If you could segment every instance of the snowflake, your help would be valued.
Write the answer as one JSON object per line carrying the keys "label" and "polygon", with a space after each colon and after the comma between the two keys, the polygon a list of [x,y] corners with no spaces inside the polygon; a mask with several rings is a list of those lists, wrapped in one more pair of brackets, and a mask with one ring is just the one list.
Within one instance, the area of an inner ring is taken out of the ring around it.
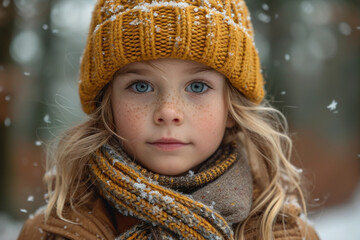
{"label": "snowflake", "polygon": [[336,109],[338,102],[334,101],[336,100],[331,100],[333,101],[327,106],[327,110],[328,109],[331,111],[337,110]]}

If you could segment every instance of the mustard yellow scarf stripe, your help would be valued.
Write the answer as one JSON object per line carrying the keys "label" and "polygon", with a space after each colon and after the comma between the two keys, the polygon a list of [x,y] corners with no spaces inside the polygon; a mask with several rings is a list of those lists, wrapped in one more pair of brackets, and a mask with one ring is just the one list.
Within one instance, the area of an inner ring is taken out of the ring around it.
{"label": "mustard yellow scarf stripe", "polygon": [[[111,202],[115,205],[122,214],[134,216],[148,223],[153,223],[186,239],[232,239],[232,233],[231,229],[223,218],[211,209],[203,204],[192,199],[188,196],[161,186],[152,180],[145,177],[141,174],[139,170],[131,166],[122,158],[113,158],[114,150],[109,147],[105,147],[102,152],[100,149],[97,154],[97,158],[92,161],[90,169],[99,185],[103,195]],[[145,234],[144,231],[137,230],[131,236],[126,234],[128,239],[134,238],[139,239],[140,235]]]}
{"label": "mustard yellow scarf stripe", "polygon": [[[131,193],[137,191],[129,184],[125,184],[121,187],[127,187],[128,190],[125,190],[112,183],[108,181],[110,180],[117,181],[113,178],[107,178],[101,175],[100,170],[96,171],[97,173],[98,177],[103,178],[102,180],[107,182],[109,186],[108,192],[113,196],[123,195],[126,199],[130,200],[130,204],[124,204],[124,202],[116,198],[114,199],[117,204],[122,207],[127,209],[130,213],[133,212],[142,212],[141,218],[146,221],[156,222],[162,225],[166,225],[166,220],[170,220],[174,221],[176,220],[167,213],[168,212],[161,211],[155,215],[152,211],[152,207],[150,203],[143,201],[135,202],[135,204],[131,204],[132,201],[137,201],[137,195]],[[180,230],[180,232],[184,233],[188,232],[190,234],[185,234],[184,237],[190,239],[192,235],[196,239],[206,239],[185,224],[180,222],[175,224],[169,224],[169,229],[175,231],[176,231],[176,228]],[[201,219],[197,216],[193,216],[199,221],[199,227],[201,226],[205,228],[207,231],[211,231],[213,234],[216,230],[210,225],[208,226],[205,224],[201,223]],[[181,218],[181,216],[175,211],[171,212],[175,218]],[[185,214],[190,214],[185,208],[183,212]],[[166,207],[163,202],[159,207]],[[111,174],[112,176],[111,172],[107,172]]]}
{"label": "mustard yellow scarf stripe", "polygon": [[221,147],[211,158],[206,161],[209,166],[204,170],[192,176],[173,177],[169,176],[160,175],[152,172],[144,168],[140,165],[137,164],[133,166],[144,176],[157,181],[159,185],[167,187],[177,191],[186,192],[186,193],[191,192],[207,183],[209,183],[223,174],[234,164],[238,156],[236,142]]}

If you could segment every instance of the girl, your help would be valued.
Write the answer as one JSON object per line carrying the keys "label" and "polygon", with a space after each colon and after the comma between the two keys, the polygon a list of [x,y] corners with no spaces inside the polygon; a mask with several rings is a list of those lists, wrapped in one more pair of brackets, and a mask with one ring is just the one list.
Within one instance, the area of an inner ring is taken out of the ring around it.
{"label": "girl", "polygon": [[45,177],[49,193],[47,206],[26,222],[18,239],[319,239],[314,231],[305,221],[306,211],[299,173],[290,162],[291,142],[287,134],[286,122],[280,113],[266,104],[258,55],[253,40],[253,32],[247,7],[243,0],[175,0],[151,1],[99,0],[94,9],[89,35],[81,63],[79,91],[83,109],[89,116],[88,120],[65,133],[47,164],[48,171]]}

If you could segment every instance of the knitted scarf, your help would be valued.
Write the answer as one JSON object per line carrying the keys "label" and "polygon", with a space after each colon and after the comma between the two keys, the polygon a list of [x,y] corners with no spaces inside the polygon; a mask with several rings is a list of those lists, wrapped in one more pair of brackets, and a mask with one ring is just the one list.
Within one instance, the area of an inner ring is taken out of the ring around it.
{"label": "knitted scarf", "polygon": [[[250,171],[247,164],[238,165],[247,161],[239,161],[239,149],[235,141],[218,149],[199,169],[197,173],[190,172],[185,176],[164,176],[149,171],[130,159],[122,149],[117,147],[116,150],[108,145],[104,145],[97,151],[97,155],[90,163],[90,171],[97,183],[100,194],[104,197],[123,215],[135,217],[143,222],[117,237],[119,239],[152,239],[156,236],[160,239],[233,239],[233,232],[227,221],[226,216],[230,219],[230,224],[243,220],[247,215],[250,209],[252,200],[251,196],[252,188]],[[220,188],[229,188],[225,193],[226,196],[219,196],[212,184]],[[233,189],[243,184],[244,181],[244,187],[239,189],[239,194],[236,198],[232,197]],[[228,197],[225,201],[214,202],[216,195],[221,201],[223,197]],[[243,172],[241,179],[235,179]],[[229,183],[229,177],[236,183]],[[220,181],[225,177],[227,183]]]}

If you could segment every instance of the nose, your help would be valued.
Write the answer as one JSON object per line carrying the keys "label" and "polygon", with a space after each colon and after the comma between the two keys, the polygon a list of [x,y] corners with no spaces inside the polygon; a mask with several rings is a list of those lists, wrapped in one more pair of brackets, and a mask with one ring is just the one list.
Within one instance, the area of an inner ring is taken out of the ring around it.
{"label": "nose", "polygon": [[161,104],[160,103],[154,114],[154,120],[155,124],[160,125],[180,125],[183,123],[184,117],[183,112],[178,104],[170,102],[165,102]]}

